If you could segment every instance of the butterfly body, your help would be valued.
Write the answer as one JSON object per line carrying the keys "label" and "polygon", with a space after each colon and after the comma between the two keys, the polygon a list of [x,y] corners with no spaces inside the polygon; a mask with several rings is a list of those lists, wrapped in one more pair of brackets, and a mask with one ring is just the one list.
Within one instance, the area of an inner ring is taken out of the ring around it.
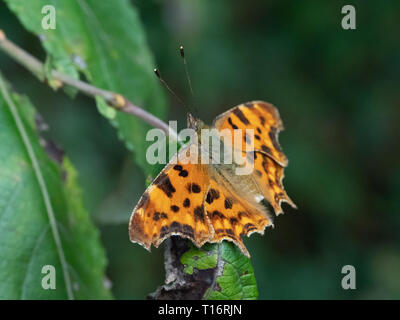
{"label": "butterfly body", "polygon": [[[242,236],[257,232],[263,234],[265,227],[272,225],[272,216],[260,201],[263,197],[271,204],[277,214],[281,213],[281,202],[286,201],[295,208],[294,204],[288,197],[282,186],[283,168],[287,165],[287,161],[277,141],[277,134],[283,127],[277,111],[272,105],[259,101],[253,101],[236,107],[217,117],[212,126],[207,126],[200,120],[188,114],[188,127],[197,131],[197,141],[181,149],[171,160],[148,188],[133,211],[129,227],[131,241],[139,243],[149,250],[152,243],[156,248],[166,238],[172,235],[177,235],[189,239],[199,247],[208,242],[232,241],[249,257],[248,252],[242,241]],[[225,140],[221,132],[238,134],[242,144],[237,145]],[[246,128],[255,131],[254,143],[250,143]],[[237,173],[250,164],[252,165],[252,171],[246,174]],[[212,133],[207,139],[202,135],[203,129],[210,129]],[[234,161],[240,158],[245,162]],[[224,161],[231,158],[233,161]]]}

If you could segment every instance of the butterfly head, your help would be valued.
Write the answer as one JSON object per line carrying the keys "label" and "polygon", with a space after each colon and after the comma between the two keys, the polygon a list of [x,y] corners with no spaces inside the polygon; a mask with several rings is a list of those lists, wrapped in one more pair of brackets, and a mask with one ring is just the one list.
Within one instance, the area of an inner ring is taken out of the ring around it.
{"label": "butterfly head", "polygon": [[192,115],[193,114],[188,113],[187,116],[187,127],[196,131],[197,132],[203,128],[205,127],[205,126],[204,122]]}

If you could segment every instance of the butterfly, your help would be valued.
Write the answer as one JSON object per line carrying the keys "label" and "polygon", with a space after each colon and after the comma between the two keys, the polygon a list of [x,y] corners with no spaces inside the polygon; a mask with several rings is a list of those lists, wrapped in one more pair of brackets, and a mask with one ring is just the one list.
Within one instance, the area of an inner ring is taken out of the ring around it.
{"label": "butterfly", "polygon": [[[281,203],[286,202],[294,208],[297,207],[288,196],[282,184],[284,169],[288,164],[288,160],[284,154],[278,142],[278,133],[284,128],[277,109],[272,104],[261,101],[252,101],[237,106],[218,116],[210,127],[188,113],[188,127],[199,132],[205,128],[213,128],[221,132],[225,129],[234,132],[240,130],[245,148],[241,151],[254,168],[249,175],[235,175],[232,165],[181,161],[190,149],[191,145],[181,148],[176,157],[167,164],[143,194],[133,211],[129,225],[130,240],[141,245],[150,251],[151,244],[157,247],[167,238],[174,234],[189,239],[199,248],[207,242],[218,243],[224,240],[231,241],[237,245],[246,257],[250,255],[243,242],[242,236],[249,236],[255,232],[262,234],[267,226],[273,226],[273,216],[260,200],[263,199],[271,205],[276,215],[282,214]],[[253,129],[254,135],[250,148],[246,129]],[[203,151],[199,147],[200,155]]]}

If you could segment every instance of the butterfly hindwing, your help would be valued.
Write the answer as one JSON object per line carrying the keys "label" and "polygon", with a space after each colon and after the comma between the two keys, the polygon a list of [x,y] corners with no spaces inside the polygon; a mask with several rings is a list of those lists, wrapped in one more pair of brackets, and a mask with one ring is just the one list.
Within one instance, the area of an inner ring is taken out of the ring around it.
{"label": "butterfly hindwing", "polygon": [[[177,163],[169,163],[148,188],[139,201],[131,217],[129,229],[131,241],[139,243],[149,250],[152,243],[157,248],[163,240],[171,235],[179,235],[190,239],[199,247],[212,237],[212,229],[205,211],[204,203],[209,184],[209,180],[207,167],[201,164],[187,164],[177,161]],[[184,149],[180,151],[180,155],[188,150]]]}
{"label": "butterfly hindwing", "polygon": [[[226,129],[233,130],[238,129],[242,129],[243,142],[250,143],[249,139],[246,136],[245,129],[254,129],[254,150],[258,150],[263,153],[269,156],[282,166],[287,166],[288,161],[281,148],[278,141],[278,135],[279,131],[283,130],[283,125],[277,109],[271,104],[261,101],[252,101],[237,106],[227,111],[216,118],[213,125],[219,130]],[[246,150],[250,151],[249,146]]]}
{"label": "butterfly hindwing", "polygon": [[251,157],[254,159],[254,166],[253,175],[264,197],[271,205],[274,209],[276,216],[283,212],[281,206],[281,202],[286,202],[294,208],[298,208],[296,206],[289,197],[284,189],[282,182],[284,175],[284,168],[277,163],[268,156],[262,153],[258,152],[254,152]]}
{"label": "butterfly hindwing", "polygon": [[254,145],[246,145],[247,158],[254,163],[253,175],[260,191],[262,195],[272,206],[277,215],[282,213],[281,202],[288,202],[292,207],[296,208],[295,204],[290,200],[283,187],[282,181],[284,176],[284,168],[289,163],[281,148],[278,141],[278,133],[284,128],[277,109],[271,104],[260,101],[255,101],[242,104],[231,109],[216,118],[214,125],[218,130],[227,129],[233,130],[241,128],[244,142],[249,141],[245,136],[245,129],[254,129]]}
{"label": "butterfly hindwing", "polygon": [[233,190],[222,183],[211,177],[210,182],[210,187],[207,194],[206,201],[206,210],[210,221],[214,230],[214,235],[210,242],[220,242],[225,239],[234,242],[246,256],[250,256],[242,240],[242,236],[249,236],[251,233],[256,232],[263,234],[265,227],[272,224],[270,218],[268,217],[266,209],[254,202],[244,198],[233,192]]}

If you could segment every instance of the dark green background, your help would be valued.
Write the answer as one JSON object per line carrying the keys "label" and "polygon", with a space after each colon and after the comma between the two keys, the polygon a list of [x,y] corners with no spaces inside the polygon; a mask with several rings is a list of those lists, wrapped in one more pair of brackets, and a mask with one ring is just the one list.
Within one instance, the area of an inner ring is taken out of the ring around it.
{"label": "dark green background", "polygon": [[[287,192],[299,207],[297,211],[285,206],[286,214],[276,219],[274,230],[269,229],[264,236],[254,235],[246,241],[257,277],[261,299],[292,298],[333,299],[400,298],[400,189],[399,148],[400,93],[399,86],[400,64],[400,44],[399,37],[400,1],[212,1],[161,1],[137,0],[132,2],[139,10],[151,48],[164,78],[188,104],[192,104],[177,47],[184,44],[195,93],[194,101],[202,119],[208,122],[227,109],[242,102],[259,99],[271,102],[278,107],[286,129],[280,136],[281,144],[290,161],[284,182]],[[143,298],[163,282],[163,248],[157,249],[150,254],[138,245],[130,243],[127,230],[130,213],[144,189],[145,178],[107,121],[98,114],[94,101],[81,95],[73,100],[61,92],[55,93],[0,52],[0,67],[16,90],[29,96],[50,127],[49,135],[66,151],[79,171],[86,205],[99,228],[109,261],[107,272],[115,298]],[[43,60],[45,56],[39,41],[25,30],[4,4],[0,1],[0,23],[10,39]],[[357,30],[341,29],[341,7],[346,4],[354,4],[357,14]],[[342,267],[348,264],[355,266],[357,273],[357,289],[345,291],[341,287]],[[183,128],[186,109],[170,97],[169,120],[178,119]]]}

